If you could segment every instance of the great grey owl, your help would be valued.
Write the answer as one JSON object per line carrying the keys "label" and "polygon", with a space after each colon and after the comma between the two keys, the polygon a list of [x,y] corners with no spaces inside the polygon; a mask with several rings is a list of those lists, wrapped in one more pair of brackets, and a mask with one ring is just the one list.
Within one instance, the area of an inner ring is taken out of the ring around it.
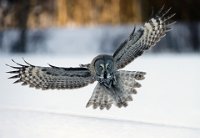
{"label": "great grey owl", "polygon": [[86,106],[87,107],[92,105],[94,109],[98,108],[103,109],[110,109],[113,103],[118,107],[126,107],[128,101],[132,101],[132,97],[131,94],[136,94],[136,89],[134,88],[138,88],[142,85],[135,80],[143,80],[144,78],[145,72],[136,71],[132,71],[118,70],[124,67],[131,62],[137,57],[141,55],[144,51],[152,47],[171,29],[170,26],[173,22],[169,20],[176,14],[168,14],[170,9],[164,11],[162,7],[161,10],[140,28],[137,31],[133,30],[128,39],[124,41],[114,53],[113,55],[99,55],[93,59],[90,64],[81,64],[80,67],[74,68],[66,68],[58,67],[50,65],[50,67],[43,67],[35,66],[30,64],[25,61],[26,65],[19,64],[13,60],[18,66],[18,67],[7,65],[17,70],[7,72],[15,74],[15,75],[9,78],[19,78],[14,83],[22,82],[22,85],[28,85],[31,87],[40,88],[44,90],[49,89],[69,89],[80,88],[86,86],[91,83],[98,81],[93,93]]}

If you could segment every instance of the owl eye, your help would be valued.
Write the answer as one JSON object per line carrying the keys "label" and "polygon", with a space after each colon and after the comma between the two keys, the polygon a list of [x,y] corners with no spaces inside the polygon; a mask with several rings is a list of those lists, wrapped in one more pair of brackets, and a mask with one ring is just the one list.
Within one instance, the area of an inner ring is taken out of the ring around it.
{"label": "owl eye", "polygon": [[103,66],[101,64],[99,67],[100,72],[101,71],[103,70]]}
{"label": "owl eye", "polygon": [[112,68],[112,64],[107,64],[106,68],[108,69],[106,70],[111,70]]}
{"label": "owl eye", "polygon": [[104,67],[101,63],[99,67],[102,71],[104,68]]}
{"label": "owl eye", "polygon": [[102,70],[103,69],[102,66],[99,66],[99,70]]}

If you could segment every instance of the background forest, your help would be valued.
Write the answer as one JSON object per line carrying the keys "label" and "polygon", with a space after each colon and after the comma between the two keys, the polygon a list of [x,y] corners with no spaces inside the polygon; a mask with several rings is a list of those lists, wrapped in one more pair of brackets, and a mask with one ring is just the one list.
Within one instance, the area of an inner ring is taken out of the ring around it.
{"label": "background forest", "polygon": [[[155,48],[152,52],[158,52],[162,51],[167,52],[199,52],[200,48],[200,15],[199,13],[200,1],[196,0],[178,0],[174,1],[166,0],[90,0],[31,0],[0,0],[0,52],[4,53],[17,52],[23,53],[27,52],[31,53],[49,51],[52,53],[56,52],[57,48],[53,49],[54,46],[50,44],[58,45],[66,49],[73,48],[77,49],[79,45],[83,50],[85,49],[84,44],[87,44],[89,48],[102,52],[113,52],[118,47],[119,43],[125,39],[130,33],[134,26],[138,26],[146,21],[164,5],[167,8],[171,7],[173,12],[177,13],[174,19],[177,23],[167,37],[160,42],[159,45],[163,45]],[[73,41],[70,41],[72,36],[80,42],[73,45]],[[57,36],[59,36],[68,40],[62,42]],[[85,35],[89,37],[86,38],[82,37]],[[75,28],[73,31],[69,28]]]}

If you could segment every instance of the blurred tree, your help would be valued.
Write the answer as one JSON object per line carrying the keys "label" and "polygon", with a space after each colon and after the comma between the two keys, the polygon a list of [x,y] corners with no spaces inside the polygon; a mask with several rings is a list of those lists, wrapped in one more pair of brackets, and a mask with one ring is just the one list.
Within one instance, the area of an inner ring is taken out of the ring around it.
{"label": "blurred tree", "polygon": [[124,24],[128,23],[132,23],[133,21],[136,22],[141,22],[141,4],[140,0],[120,0],[120,4],[119,2],[120,8],[120,13],[119,11],[120,15],[119,13],[120,19],[120,23]]}
{"label": "blurred tree", "polygon": [[26,0],[29,6],[28,13],[22,10],[28,10],[24,8],[25,2],[22,0],[0,0],[0,28],[21,27],[19,22],[23,22],[20,16],[24,16],[22,15],[26,13],[27,19],[26,23],[28,28],[59,26],[71,25],[71,24],[75,25],[108,24],[126,24],[139,22],[146,21],[149,17],[152,11],[158,11],[165,3],[165,7],[172,7],[172,11],[176,12],[176,20],[189,21],[199,21],[200,19],[199,9],[200,5],[200,0],[178,0],[174,1],[166,0],[113,0],[66,0]]}
{"label": "blurred tree", "polygon": [[72,25],[76,26],[85,25],[96,25],[109,24],[113,25],[118,24],[130,24],[147,21],[152,13],[158,11],[165,3],[165,7],[172,7],[172,12],[176,13],[174,20],[179,21],[190,22],[185,26],[190,30],[191,42],[192,48],[196,51],[200,50],[199,33],[198,23],[195,23],[200,21],[199,7],[200,7],[200,0],[178,0],[174,1],[166,0],[106,0],[43,0],[0,0],[0,29],[3,31],[0,35],[0,43],[2,42],[4,34],[3,30],[9,28],[16,28],[20,30],[19,38],[15,44],[14,42],[12,51],[19,52],[26,52],[27,50],[26,46],[27,40],[27,30],[34,28],[45,28],[55,26],[59,27],[61,26]]}
{"label": "blurred tree", "polygon": [[60,27],[61,26],[65,25],[68,20],[67,19],[68,15],[67,17],[67,1],[65,0],[58,0],[60,1],[56,1],[57,9],[57,23]]}
{"label": "blurred tree", "polygon": [[3,31],[1,32],[0,30],[0,50],[3,46]]}
{"label": "blurred tree", "polygon": [[198,24],[194,23],[190,23],[189,26],[189,28],[191,36],[191,43],[193,44],[191,44],[193,48],[193,49],[195,52],[199,52],[200,50],[200,38],[199,40],[200,36],[199,33],[200,35],[198,28]]}
{"label": "blurred tree", "polygon": [[200,21],[200,16],[199,12],[200,2],[199,0],[173,0],[175,1],[169,0],[161,0],[163,1],[157,0],[141,0],[143,12],[142,19],[143,17],[143,21],[147,19],[151,13],[151,12],[155,12],[159,10],[164,4],[166,8],[167,7],[171,7],[173,12],[177,13],[176,14],[176,20],[179,21],[184,21],[193,22]]}
{"label": "blurred tree", "polygon": [[21,0],[21,5],[17,8],[19,8],[18,13],[17,11],[15,18],[16,16],[16,20],[18,20],[18,25],[20,29],[20,33],[19,38],[16,43],[15,42],[12,49],[12,53],[13,52],[25,53],[26,51],[27,35],[27,25],[28,17],[30,9],[30,5],[29,1],[25,0]]}

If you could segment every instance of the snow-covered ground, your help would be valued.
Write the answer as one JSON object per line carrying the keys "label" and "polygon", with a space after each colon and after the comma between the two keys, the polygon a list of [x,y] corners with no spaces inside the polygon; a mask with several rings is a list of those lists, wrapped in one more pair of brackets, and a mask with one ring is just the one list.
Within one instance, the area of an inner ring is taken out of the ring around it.
{"label": "snow-covered ground", "polygon": [[[4,73],[11,70],[4,63],[13,64],[10,59],[14,59],[19,62],[23,62],[20,56],[0,56],[0,67],[0,138],[24,138],[63,137],[67,138],[74,137],[120,137],[159,138],[167,138],[171,137],[178,138],[196,138],[200,137],[200,89],[199,85],[200,79],[200,55],[146,55],[139,58],[125,68],[127,70],[147,71],[146,79],[140,82],[143,86],[138,89],[138,94],[134,96],[134,101],[130,103],[128,107],[119,109],[113,106],[110,111],[104,110],[103,111],[84,108],[91,95],[96,83],[81,89],[69,90],[50,90],[46,91],[38,90],[17,84],[13,85],[11,80],[6,79],[11,75]],[[30,56],[22,55],[29,62],[36,65],[45,66],[49,63],[58,66],[76,66],[82,63],[89,63],[93,57],[92,55],[88,56],[83,55],[79,57],[56,57]]]}
{"label": "snow-covered ground", "polygon": [[61,114],[50,113],[40,112],[27,111],[15,110],[5,110],[0,109],[1,114],[0,115],[1,126],[0,127],[0,137],[3,138],[131,138],[135,137],[140,138],[198,138],[200,135],[199,129],[186,128],[160,125],[144,123],[132,121],[117,120],[109,119],[105,119],[92,117],[74,116],[75,115]]}

